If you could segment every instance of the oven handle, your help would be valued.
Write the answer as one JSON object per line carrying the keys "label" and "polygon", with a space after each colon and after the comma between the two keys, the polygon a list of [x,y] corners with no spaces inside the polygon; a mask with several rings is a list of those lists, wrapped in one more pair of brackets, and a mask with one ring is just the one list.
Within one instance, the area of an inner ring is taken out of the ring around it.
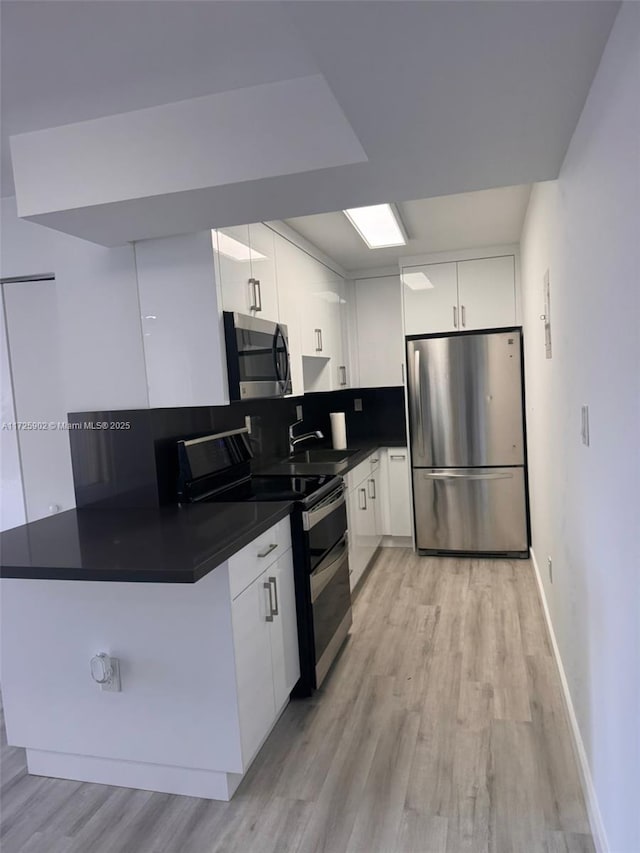
{"label": "oven handle", "polygon": [[323,500],[310,510],[302,512],[303,528],[307,533],[310,530],[330,514],[341,505],[345,504],[344,486],[342,483],[340,488],[332,492]]}
{"label": "oven handle", "polygon": [[[348,544],[347,535],[345,535],[314,570],[310,576],[311,603],[315,602],[339,570],[345,563],[348,559]],[[333,559],[337,550],[339,550],[339,555]]]}

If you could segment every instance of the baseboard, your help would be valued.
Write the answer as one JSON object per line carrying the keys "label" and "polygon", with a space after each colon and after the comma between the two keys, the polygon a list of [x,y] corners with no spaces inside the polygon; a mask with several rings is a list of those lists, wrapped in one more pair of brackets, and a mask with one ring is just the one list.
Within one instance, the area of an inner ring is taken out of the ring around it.
{"label": "baseboard", "polygon": [[215,800],[229,801],[243,778],[242,774],[170,766],[89,756],[69,754],[26,748],[26,755],[28,772],[33,775],[67,779]]}
{"label": "baseboard", "polygon": [[384,536],[381,543],[381,547],[388,548],[396,547],[403,548],[413,548],[413,541],[411,536]]}
{"label": "baseboard", "polygon": [[597,853],[611,853],[607,838],[585,749],[574,708],[565,672],[552,623],[539,568],[533,549],[531,547],[530,552],[544,614],[546,624],[561,682],[563,698],[571,732],[574,752],[577,761],[589,822]]}

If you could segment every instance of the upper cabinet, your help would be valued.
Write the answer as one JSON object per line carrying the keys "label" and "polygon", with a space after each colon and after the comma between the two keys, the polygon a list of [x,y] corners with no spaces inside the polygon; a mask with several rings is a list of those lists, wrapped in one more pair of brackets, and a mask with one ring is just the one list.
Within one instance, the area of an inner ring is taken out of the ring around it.
{"label": "upper cabinet", "polygon": [[221,288],[223,309],[275,321],[279,321],[274,232],[262,223],[218,229],[212,232],[213,247],[216,255],[216,264]]}
{"label": "upper cabinet", "polygon": [[357,351],[354,356],[357,363],[359,387],[375,387],[398,386],[403,384],[403,369],[404,357],[400,281],[398,275],[356,280],[354,284],[355,300],[355,313],[357,332]]}
{"label": "upper cabinet", "polygon": [[137,242],[135,248],[139,300],[148,389],[149,406],[154,407],[219,405],[229,402],[224,341],[214,270],[214,263],[210,231]]}
{"label": "upper cabinet", "polygon": [[515,271],[515,257],[506,256],[458,262],[459,329],[478,329],[511,326],[516,324]]}
{"label": "upper cabinet", "polygon": [[403,268],[402,275],[404,294],[405,334],[410,335],[455,330],[457,326],[458,297],[457,292],[457,266],[455,262]]}
{"label": "upper cabinet", "polygon": [[403,267],[402,272],[404,304],[405,334],[412,335],[502,327],[516,325],[515,259],[513,255],[496,257]]}

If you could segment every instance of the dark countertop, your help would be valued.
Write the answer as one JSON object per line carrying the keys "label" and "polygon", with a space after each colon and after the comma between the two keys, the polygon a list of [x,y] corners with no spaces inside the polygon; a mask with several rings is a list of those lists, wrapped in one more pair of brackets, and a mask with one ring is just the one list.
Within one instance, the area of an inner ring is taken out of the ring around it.
{"label": "dark countertop", "polygon": [[[358,448],[346,448],[350,455],[342,462],[292,462],[286,459],[280,462],[272,463],[256,471],[255,473],[274,475],[274,474],[295,476],[316,475],[323,474],[343,476],[356,467],[377,449],[385,447],[406,447],[406,441],[379,441],[373,442],[358,442]],[[310,442],[305,446],[301,446],[298,452],[331,449],[330,445]]]}
{"label": "dark countertop", "polygon": [[215,503],[147,509],[73,509],[0,533],[0,576],[10,578],[136,582],[194,583],[290,513],[292,502],[247,502],[243,503]]}

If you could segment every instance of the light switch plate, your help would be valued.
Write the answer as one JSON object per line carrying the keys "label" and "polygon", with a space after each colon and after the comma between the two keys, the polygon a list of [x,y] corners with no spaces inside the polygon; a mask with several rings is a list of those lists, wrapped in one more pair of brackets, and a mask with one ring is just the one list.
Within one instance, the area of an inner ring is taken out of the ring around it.
{"label": "light switch plate", "polygon": [[303,420],[303,410],[302,405],[296,405],[296,419],[300,421]]}
{"label": "light switch plate", "polygon": [[354,401],[354,411],[359,412],[363,411],[362,400],[361,398],[355,398]]}
{"label": "light switch plate", "polygon": [[581,437],[583,445],[588,446],[590,445],[589,422],[589,409],[588,405],[584,405],[581,409]]}

